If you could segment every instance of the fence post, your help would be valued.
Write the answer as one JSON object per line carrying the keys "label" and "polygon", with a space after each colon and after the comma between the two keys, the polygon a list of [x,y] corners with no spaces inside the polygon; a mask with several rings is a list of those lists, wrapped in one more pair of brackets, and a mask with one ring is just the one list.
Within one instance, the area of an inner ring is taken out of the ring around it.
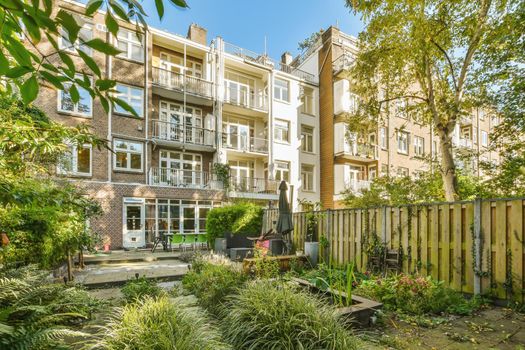
{"label": "fence post", "polygon": [[382,243],[384,243],[386,242],[387,218],[387,206],[382,206],[381,211],[382,209],[382,214],[381,231]]}
{"label": "fence post", "polygon": [[481,265],[481,199],[477,198],[474,202],[474,211],[473,234],[473,252],[474,258],[473,274],[474,282],[473,280],[474,290],[474,295],[479,295],[481,292],[481,277],[479,273]]}
{"label": "fence post", "polygon": [[327,252],[328,257],[328,261],[331,262],[331,258],[332,240],[332,222],[331,218],[332,214],[331,209],[327,209],[326,212],[326,239],[328,243],[328,247],[324,248],[328,251],[324,253],[326,254]]}

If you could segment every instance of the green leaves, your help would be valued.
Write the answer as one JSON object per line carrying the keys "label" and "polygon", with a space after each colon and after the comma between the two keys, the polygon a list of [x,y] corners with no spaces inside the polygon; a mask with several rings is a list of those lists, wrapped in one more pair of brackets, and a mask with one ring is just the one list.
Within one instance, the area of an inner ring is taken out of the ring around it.
{"label": "green leaves", "polygon": [[24,103],[28,104],[36,99],[38,92],[39,88],[37,78],[33,75],[23,83],[20,89],[21,96],[24,102]]}
{"label": "green leaves", "polygon": [[118,98],[112,98],[112,101],[116,104],[122,108],[127,112],[138,118],[139,116],[137,112],[137,111],[126,102]]}
{"label": "green leaves", "polygon": [[77,40],[79,32],[81,27],[76,21],[72,14],[62,9],[58,11],[57,17],[58,23],[66,30],[68,34],[68,38],[71,43],[73,43]]}
{"label": "green leaves", "polygon": [[155,3],[160,20],[161,19],[163,18],[164,14],[164,7],[163,0],[155,0]]}
{"label": "green leaves", "polygon": [[170,0],[171,3],[175,4],[175,5],[180,7],[187,8],[189,7],[185,0]]}
{"label": "green leaves", "polygon": [[121,51],[115,47],[99,38],[95,38],[84,43],[86,46],[90,47],[99,52],[114,56],[120,53],[121,53]]}
{"label": "green leaves", "polygon": [[88,16],[92,16],[97,10],[99,10],[103,3],[103,0],[90,0],[86,5],[86,10],[85,14]]}

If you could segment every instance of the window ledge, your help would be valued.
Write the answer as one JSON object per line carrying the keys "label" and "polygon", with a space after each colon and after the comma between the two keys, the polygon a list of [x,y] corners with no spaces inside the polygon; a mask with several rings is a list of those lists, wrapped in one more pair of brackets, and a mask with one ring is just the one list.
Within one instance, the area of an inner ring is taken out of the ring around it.
{"label": "window ledge", "polygon": [[122,117],[131,118],[137,120],[144,120],[144,117],[137,117],[131,114],[126,113],[122,112],[120,112],[112,111],[113,115]]}
{"label": "window ledge", "polygon": [[93,119],[93,115],[91,114],[85,114],[68,111],[57,109],[57,113],[61,115],[67,116],[71,116],[76,117],[87,119]]}
{"label": "window ledge", "polygon": [[144,174],[144,171],[142,170],[137,170],[123,169],[113,168],[113,172],[119,173],[136,174]]}
{"label": "window ledge", "polygon": [[114,58],[118,59],[132,63],[143,65],[144,65],[144,61],[140,61],[125,57],[118,56],[114,56]]}

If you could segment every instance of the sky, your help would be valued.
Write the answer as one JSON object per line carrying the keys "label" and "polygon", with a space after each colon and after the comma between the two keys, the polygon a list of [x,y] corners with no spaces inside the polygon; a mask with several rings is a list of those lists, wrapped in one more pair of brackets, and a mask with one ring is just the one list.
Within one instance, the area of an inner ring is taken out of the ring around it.
{"label": "sky", "polygon": [[227,42],[258,53],[265,53],[265,36],[267,45],[267,52],[271,58],[279,59],[283,52],[288,51],[294,56],[299,53],[297,47],[300,42],[314,32],[337,24],[342,31],[356,36],[363,27],[359,17],[353,15],[344,5],[344,0],[214,0],[187,0],[190,9],[181,9],[174,6],[165,0],[165,14],[163,20],[159,21],[153,0],[143,2],[146,11],[149,15],[148,22],[151,26],[186,36],[188,26],[192,23],[196,23],[208,30],[208,42],[217,36],[221,36]]}

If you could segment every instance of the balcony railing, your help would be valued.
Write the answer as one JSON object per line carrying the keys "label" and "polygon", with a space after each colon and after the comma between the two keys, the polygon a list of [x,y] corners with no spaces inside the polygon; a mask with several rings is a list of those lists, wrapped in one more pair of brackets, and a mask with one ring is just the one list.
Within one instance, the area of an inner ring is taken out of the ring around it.
{"label": "balcony railing", "polygon": [[207,172],[201,171],[188,170],[165,168],[150,168],[149,175],[151,185],[176,187],[181,188],[209,189],[216,190],[222,190],[224,187],[222,182],[218,180],[215,175]]}
{"label": "balcony railing", "polygon": [[247,108],[260,110],[264,111],[268,111],[268,96],[261,93],[257,93],[250,91],[243,90],[238,87],[233,87],[225,87],[225,93],[224,98],[225,102],[232,104],[241,106]]}
{"label": "balcony railing", "polygon": [[346,142],[344,144],[344,154],[352,156],[359,157],[374,159],[377,158],[377,147],[378,146],[364,143],[360,143]]}
{"label": "balcony railing", "polygon": [[224,148],[245,152],[268,154],[268,140],[263,138],[249,137],[251,136],[234,133],[222,133],[222,144]]}
{"label": "balcony railing", "polygon": [[272,59],[266,55],[257,53],[240,47],[224,41],[224,51],[229,54],[237,56],[249,61],[271,67],[274,67],[274,63]]}
{"label": "balcony railing", "polygon": [[350,69],[353,65],[355,61],[355,57],[351,54],[347,53],[340,55],[337,59],[334,60],[333,64],[333,68],[334,72],[337,72],[341,70],[346,70]]}
{"label": "balcony railing", "polygon": [[452,139],[454,140],[453,142],[456,146],[461,147],[467,148],[471,148],[473,147],[473,143],[471,139],[461,138],[457,139]]}
{"label": "balcony railing", "polygon": [[237,192],[247,193],[262,194],[278,194],[279,181],[260,178],[247,177],[231,176],[229,180],[230,181],[229,186],[230,191]]}
{"label": "balcony railing", "polygon": [[204,79],[175,72],[157,67],[152,67],[153,79],[153,83],[162,86],[206,97],[211,98],[213,95],[213,83]]}
{"label": "balcony railing", "polygon": [[371,181],[367,180],[357,180],[352,182],[346,183],[346,189],[350,190],[355,193],[358,193],[363,191],[364,190],[369,190],[371,185]]}
{"label": "balcony railing", "polygon": [[304,71],[289,65],[283,63],[279,63],[280,65],[280,70],[283,72],[288,73],[294,75],[303,80],[314,84],[318,84],[318,80],[315,75]]}
{"label": "balcony railing", "polygon": [[215,130],[206,129],[189,125],[183,126],[185,125],[157,120],[152,120],[152,138],[160,140],[200,145],[204,146],[215,147]]}

